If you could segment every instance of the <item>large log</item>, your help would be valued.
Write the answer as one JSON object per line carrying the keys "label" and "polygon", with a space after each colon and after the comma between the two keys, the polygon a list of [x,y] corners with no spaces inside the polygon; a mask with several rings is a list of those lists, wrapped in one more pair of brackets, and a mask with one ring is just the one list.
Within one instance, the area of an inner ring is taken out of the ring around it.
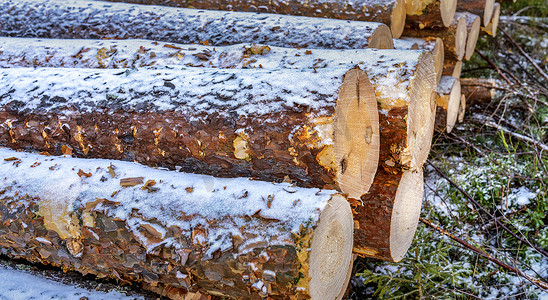
{"label": "large log", "polygon": [[454,17],[457,5],[457,0],[406,0],[406,9],[407,15],[406,26],[422,29],[426,28],[449,27]]}
{"label": "large log", "polygon": [[460,60],[464,57],[466,48],[467,32],[466,19],[462,16],[457,15],[451,23],[449,27],[440,29],[424,29],[420,30],[411,28],[406,28],[403,34],[405,36],[419,38],[425,38],[436,37],[440,38],[443,42],[444,47],[445,59],[455,59]]}
{"label": "large log", "polygon": [[474,52],[477,42],[481,28],[481,22],[480,18],[476,15],[466,12],[459,12],[455,15],[459,17],[461,16],[464,17],[466,21],[467,33],[467,38],[466,42],[464,60],[470,60]]}
{"label": "large log", "polygon": [[35,149],[58,155],[71,151],[74,156],[130,160],[153,166],[175,168],[188,172],[206,174],[223,177],[248,176],[269,181],[295,180],[300,186],[338,189],[351,197],[358,198],[368,190],[377,168],[379,145],[378,113],[374,90],[366,74],[356,67],[342,65],[337,68],[260,70],[199,68],[177,70],[167,69],[104,70],[90,69],[28,69],[14,68],[0,70],[0,143],[18,149]]}
{"label": "large log", "polygon": [[[72,40],[66,48],[60,49],[66,44],[58,41],[43,41],[21,40],[19,44],[26,44],[31,50],[23,50],[37,65],[55,67],[60,63],[69,66],[74,63],[80,66],[98,65],[96,53],[110,52],[115,54],[103,62],[104,67],[118,67],[113,61],[125,61],[140,51],[151,50],[141,55],[146,58],[130,66],[150,65],[159,66],[179,65],[224,68],[258,68],[323,70],[327,68],[339,68],[348,64],[358,64],[369,76],[376,90],[377,101],[382,112],[380,118],[388,119],[387,125],[394,134],[408,128],[406,133],[393,135],[393,143],[386,148],[388,163],[408,169],[420,168],[428,155],[431,142],[426,133],[434,126],[430,122],[430,94],[436,85],[431,79],[434,75],[432,55],[427,51],[361,50],[288,49],[261,45],[238,45],[227,47],[208,47],[192,45],[193,50],[188,50],[188,45],[164,44],[145,41],[126,42],[118,41],[101,41],[99,45],[95,45],[90,42]],[[6,57],[15,57],[9,62],[18,62],[17,45],[8,47],[4,45]],[[393,122],[393,118],[405,117],[409,111],[409,123]],[[47,48],[49,60],[40,59],[44,52],[38,48]],[[90,50],[80,54],[82,48]],[[150,58],[150,53],[154,53],[154,58]],[[72,56],[80,57],[75,60]]]}
{"label": "large log", "polygon": [[111,279],[141,283],[146,287],[161,285],[182,291],[199,292],[239,299],[260,299],[268,296],[277,299],[336,299],[346,286],[346,276],[352,261],[353,222],[350,206],[343,196],[327,191],[297,188],[287,183],[278,184],[254,181],[244,178],[225,179],[155,169],[128,162],[55,157],[14,151],[0,148],[0,218],[3,225],[0,229],[1,254]]}
{"label": "large log", "polygon": [[443,72],[445,56],[444,51],[444,46],[443,41],[439,38],[435,37],[419,38],[413,38],[405,37],[401,39],[403,40],[413,42],[417,44],[417,48],[423,50],[428,50],[432,53],[434,61],[434,66],[436,74],[436,84],[438,84],[441,78]]}
{"label": "large log", "polygon": [[397,39],[401,34],[405,25],[406,11],[405,0],[361,0],[349,2],[347,1],[330,1],[314,0],[310,1],[300,0],[280,1],[258,0],[242,1],[200,0],[108,0],[116,2],[124,2],[153,5],[165,5],[179,7],[187,7],[201,9],[255,12],[280,14],[337,19],[360,21],[368,21],[384,23],[390,26],[393,36]]}
{"label": "large log", "polygon": [[461,85],[459,79],[448,76],[443,76],[437,88],[437,96],[436,129],[440,131],[450,133],[455,124],[459,113],[459,108],[461,100]]}
{"label": "large log", "polygon": [[492,36],[496,36],[500,15],[500,4],[495,2],[494,7],[494,11],[491,20],[483,29],[483,31],[487,32],[488,34]]}
{"label": "large log", "polygon": [[494,6],[495,0],[459,0],[457,4],[457,10],[459,11],[468,12],[480,16],[483,21],[483,26],[486,26],[491,20],[494,10]]}
{"label": "large log", "polygon": [[0,36],[54,38],[117,39],[143,38],[176,43],[199,43],[213,45],[224,45],[249,42],[262,43],[278,46],[349,49],[360,48],[393,48],[390,30],[385,24],[370,22],[357,22],[293,16],[234,12],[202,11],[191,9],[78,0],[6,0],[0,7]]}
{"label": "large log", "polygon": [[374,184],[370,192],[361,198],[361,204],[353,206],[355,219],[360,226],[354,230],[354,252],[359,255],[397,262],[403,258],[411,244],[418,224],[424,189],[424,182],[422,169],[414,171],[401,171],[394,174],[379,168],[376,175]]}

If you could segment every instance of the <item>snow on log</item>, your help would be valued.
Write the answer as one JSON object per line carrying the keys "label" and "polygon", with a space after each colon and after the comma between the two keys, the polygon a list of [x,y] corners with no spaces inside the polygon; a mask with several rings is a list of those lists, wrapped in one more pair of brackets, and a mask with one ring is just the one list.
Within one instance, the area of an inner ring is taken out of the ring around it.
{"label": "snow on log", "polygon": [[[195,45],[164,44],[145,41],[99,41],[100,45],[94,45],[90,42],[74,40],[66,43],[68,48],[59,50],[66,45],[60,41],[38,41],[22,40],[18,43],[29,45],[30,49],[24,48],[30,60],[40,66],[59,66],[57,62],[63,62],[62,65],[96,66],[96,53],[109,50],[114,55],[103,63],[107,68],[119,66],[112,61],[124,61],[139,52],[147,51],[141,55],[147,59],[130,66],[153,65],[159,67],[183,65],[190,66],[224,68],[266,68],[279,69],[320,70],[358,64],[368,75],[376,90],[376,98],[383,113],[379,116],[393,132],[401,132],[393,122],[394,114],[400,117],[405,117],[409,105],[410,119],[406,134],[393,134],[393,143],[385,149],[390,152],[386,157],[389,164],[408,169],[421,168],[430,150],[430,140],[427,136],[431,127],[430,94],[435,88],[435,83],[430,79],[434,76],[432,55],[426,50],[412,51],[384,50],[344,50],[298,49],[271,47],[263,45],[238,45],[214,48]],[[0,65],[9,57],[16,57],[9,62],[17,61],[17,45],[9,47],[14,50],[7,51],[8,47],[0,41],[0,45],[4,45],[4,54],[0,54]],[[48,62],[39,58],[43,52],[40,48],[49,49]],[[71,55],[80,57],[75,62]],[[89,50],[84,53],[79,53],[81,49]],[[150,53],[154,53],[154,58],[150,59]],[[22,66],[30,66],[27,62]]]}
{"label": "snow on log", "polygon": [[420,29],[442,27],[449,27],[454,17],[457,5],[457,0],[406,0],[406,9],[407,15],[406,24],[411,27]]}
{"label": "snow on log", "polygon": [[490,103],[495,96],[496,89],[503,86],[500,82],[494,79],[472,78],[460,78],[463,96],[464,94],[466,98],[467,104],[469,106],[480,103]]}
{"label": "snow on log", "polygon": [[445,57],[447,59],[455,59],[462,60],[465,54],[466,48],[467,34],[466,19],[461,15],[456,15],[449,27],[440,29],[425,29],[419,30],[410,28],[405,30],[403,35],[406,36],[419,38],[438,37],[443,41]]}
{"label": "snow on log", "polygon": [[417,44],[417,48],[423,50],[428,50],[432,53],[434,61],[434,65],[436,73],[436,84],[438,84],[440,79],[442,75],[445,57],[444,50],[444,45],[441,39],[436,37],[416,38],[403,37],[402,40],[407,40],[405,41],[413,42]]}
{"label": "snow on log", "polygon": [[398,50],[419,50],[417,42],[404,39],[393,39],[394,48]]}
{"label": "snow on log", "polygon": [[337,20],[329,20],[318,18],[237,12],[203,11],[191,9],[79,0],[6,0],[0,7],[0,35],[15,37],[107,39],[118,39],[143,38],[176,43],[199,43],[213,45],[224,45],[240,43],[265,43],[276,46],[349,49],[358,48],[382,48],[393,49],[392,37],[389,27],[380,23]]}
{"label": "snow on log", "polygon": [[495,2],[494,7],[494,11],[491,20],[482,30],[488,33],[488,34],[492,36],[496,36],[500,15],[500,4]]}
{"label": "snow on log", "polygon": [[480,16],[483,21],[483,26],[485,26],[491,21],[494,10],[494,6],[495,0],[458,0],[457,7],[458,11],[468,12]]}
{"label": "snow on log", "polygon": [[459,110],[457,121],[460,123],[462,123],[464,120],[464,118],[466,110],[466,98],[464,94],[462,94],[461,97],[460,101]]}
{"label": "snow on log", "polygon": [[200,9],[238,11],[267,13],[304,16],[359,21],[369,21],[383,23],[389,25],[393,34],[397,39],[401,34],[405,25],[406,9],[405,0],[359,0],[350,2],[346,1],[327,1],[317,0],[307,1],[303,0],[281,1],[258,0],[242,1],[198,0],[108,0],[115,2],[125,2],[152,5],[163,5],[179,7],[187,7]]}
{"label": "snow on log", "polygon": [[474,53],[481,27],[481,22],[480,18],[476,15],[466,12],[459,12],[455,15],[459,17],[461,16],[464,17],[466,21],[467,33],[467,38],[466,42],[464,59],[469,61]]}
{"label": "snow on log", "polygon": [[451,76],[456,78],[460,78],[462,69],[462,60],[449,59],[445,59],[444,62],[444,67],[442,75],[447,76]]}
{"label": "snow on log", "polygon": [[461,85],[458,78],[447,76],[442,76],[437,89],[437,96],[436,129],[440,131],[450,133],[455,124],[459,113],[459,107],[461,100]]}
{"label": "snow on log", "polygon": [[361,198],[361,204],[353,206],[355,212],[354,217],[359,226],[354,231],[354,252],[361,256],[371,257],[396,262],[402,259],[411,245],[418,224],[424,188],[423,173],[422,169],[414,171],[401,171],[394,174],[379,168],[376,175],[374,184],[370,192]]}
{"label": "snow on log", "polygon": [[293,187],[288,183],[269,183],[240,178],[227,179],[155,169],[130,162],[50,156],[20,152],[0,148],[0,217],[3,225],[0,229],[0,242],[2,254],[98,276],[155,286],[160,283],[172,288],[240,299],[257,299],[261,297],[290,298],[335,299],[346,286],[345,279],[352,260],[353,222],[350,206],[344,197],[329,191]]}
{"label": "snow on log", "polygon": [[66,154],[69,150],[74,156],[130,160],[157,167],[179,168],[183,171],[225,177],[248,176],[269,181],[292,180],[305,187],[335,188],[356,199],[368,190],[377,168],[379,143],[378,114],[374,89],[365,73],[353,66],[342,65],[338,68],[296,69],[236,69],[191,68],[179,70],[138,69],[128,70],[68,69],[45,68],[39,69],[14,68],[0,70],[0,143],[18,149],[31,148],[57,155]]}

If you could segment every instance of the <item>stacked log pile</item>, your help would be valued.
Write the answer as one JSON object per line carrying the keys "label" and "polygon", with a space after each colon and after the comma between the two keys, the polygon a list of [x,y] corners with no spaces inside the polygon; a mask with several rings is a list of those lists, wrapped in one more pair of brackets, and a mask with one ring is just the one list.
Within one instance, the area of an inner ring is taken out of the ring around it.
{"label": "stacked log pile", "polygon": [[209,295],[241,299],[341,299],[349,281],[354,254],[392,261],[401,261],[411,244],[418,223],[424,185],[422,168],[429,153],[434,129],[448,132],[464,114],[465,105],[459,81],[461,60],[472,55],[483,18],[483,31],[496,32],[497,12],[477,15],[480,4],[444,0],[425,2],[408,0],[344,1],[212,1],[114,0],[107,2],[88,0],[9,0],[0,7],[0,219],[0,251],[6,255],[126,282],[135,282],[171,299],[193,299]]}

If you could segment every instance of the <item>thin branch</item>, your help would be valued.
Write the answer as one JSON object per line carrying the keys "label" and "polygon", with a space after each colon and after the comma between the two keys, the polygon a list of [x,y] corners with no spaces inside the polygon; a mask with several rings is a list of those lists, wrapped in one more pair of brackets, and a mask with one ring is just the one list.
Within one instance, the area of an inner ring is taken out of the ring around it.
{"label": "thin branch", "polygon": [[545,250],[533,244],[527,240],[517,235],[507,227],[501,221],[488,211],[472,197],[458,185],[454,181],[449,178],[438,168],[427,159],[427,163],[431,166],[445,179],[460,192],[478,208],[492,219],[501,226],[501,228],[505,230],[515,238],[520,241],[535,249],[544,256],[548,258],[548,252]]}
{"label": "thin branch", "polygon": [[520,270],[515,267],[511,266],[500,260],[492,256],[487,253],[445,230],[434,224],[429,220],[421,217],[420,220],[423,223],[439,232],[444,235],[447,236],[467,248],[505,269],[514,273],[526,279],[537,286],[548,291],[548,283],[545,282],[531,276]]}
{"label": "thin branch", "polygon": [[508,84],[511,88],[513,86],[512,82],[507,78],[501,70],[494,62],[477,50],[474,51],[478,54],[478,55],[492,66],[497,72]]}
{"label": "thin branch", "polygon": [[544,78],[548,83],[548,76],[534,61],[521,47],[517,44],[511,36],[507,34],[504,30],[500,29],[500,30],[505,36],[519,51],[533,66]]}

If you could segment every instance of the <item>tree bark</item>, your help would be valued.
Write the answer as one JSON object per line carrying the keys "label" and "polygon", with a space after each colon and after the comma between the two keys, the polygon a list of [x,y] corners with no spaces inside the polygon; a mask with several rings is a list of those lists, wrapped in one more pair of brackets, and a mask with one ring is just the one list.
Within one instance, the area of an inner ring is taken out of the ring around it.
{"label": "tree bark", "polygon": [[436,37],[440,38],[443,42],[444,47],[445,59],[453,59],[462,60],[465,54],[466,46],[467,34],[466,19],[462,16],[456,16],[449,27],[441,29],[427,29],[417,30],[419,29],[406,28],[403,34],[405,36],[419,38],[425,38]]}
{"label": "tree bark", "polygon": [[430,0],[426,1],[416,0],[406,0],[406,9],[407,13],[406,26],[419,29],[432,28],[449,27],[453,19],[455,12],[456,12],[457,0]]}
{"label": "tree bark", "polygon": [[207,174],[222,177],[248,176],[269,181],[295,180],[300,186],[338,189],[356,199],[368,190],[377,167],[379,146],[378,115],[373,88],[366,74],[359,69],[342,66],[338,69],[268,70],[227,70],[192,68],[180,70],[145,70],[41,69],[5,69],[1,71],[0,130],[0,143],[16,149],[35,149],[57,155],[66,154],[67,146],[75,156],[128,160],[159,167],[180,168],[186,172]]}
{"label": "tree bark", "polygon": [[349,49],[364,48],[393,48],[390,30],[385,24],[369,22],[357,22],[316,18],[247,13],[210,11],[154,6],[147,6],[119,3],[107,3],[98,1],[64,0],[51,1],[45,0],[7,0],[0,8],[0,35],[14,37],[108,39],[134,39],[139,38],[178,43],[192,43],[214,45],[224,45],[240,43],[266,43],[273,46]]}
{"label": "tree bark", "polygon": [[491,20],[494,10],[494,6],[495,0],[459,0],[457,4],[457,10],[459,11],[468,12],[480,16],[483,21],[483,26],[486,26]]}
{"label": "tree bark", "polygon": [[479,16],[466,12],[458,12],[455,17],[464,17],[466,21],[467,33],[467,38],[466,42],[464,59],[469,61],[474,53],[481,27],[481,21]]}
{"label": "tree bark", "polygon": [[455,124],[459,113],[459,108],[461,100],[461,85],[458,78],[447,76],[443,76],[437,89],[437,97],[436,128],[438,131],[450,133]]}
{"label": "tree bark", "polygon": [[348,1],[322,1],[318,0],[306,1],[302,0],[280,1],[256,0],[246,1],[194,0],[108,0],[115,2],[123,2],[153,5],[164,5],[178,7],[183,7],[200,9],[234,11],[254,12],[267,13],[336,19],[359,21],[366,21],[383,23],[390,26],[393,36],[397,39],[401,34],[405,24],[406,13],[404,0],[360,0],[349,3]]}
{"label": "tree bark", "polygon": [[4,225],[0,229],[0,243],[3,254],[106,278],[141,283],[146,287],[160,284],[174,289],[240,299],[260,299],[266,297],[289,299],[320,299],[323,294],[334,300],[346,286],[345,280],[352,257],[353,225],[351,207],[343,196],[321,190],[296,188],[288,184],[276,184],[249,180],[244,178],[226,179],[154,169],[127,162],[56,157],[0,149],[0,217]]}
{"label": "tree bark", "polygon": [[354,217],[359,224],[359,228],[354,229],[354,252],[361,256],[366,256],[389,261],[398,262],[404,257],[412,242],[418,224],[424,188],[423,172],[421,170],[392,173],[379,168],[376,175],[374,184],[370,192],[361,198],[361,202],[353,206],[355,212]]}

